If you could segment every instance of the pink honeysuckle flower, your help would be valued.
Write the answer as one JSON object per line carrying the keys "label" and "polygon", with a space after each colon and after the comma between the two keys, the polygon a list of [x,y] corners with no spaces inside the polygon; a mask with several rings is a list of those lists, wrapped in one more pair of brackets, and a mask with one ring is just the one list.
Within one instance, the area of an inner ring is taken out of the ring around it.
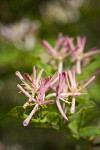
{"label": "pink honeysuckle flower", "polygon": [[65,80],[66,74],[64,71],[62,74],[59,74],[59,83],[56,89],[56,103],[59,110],[63,118],[67,121],[69,121],[69,120],[66,115],[60,103],[60,100],[65,101],[63,102],[67,102],[62,98],[61,98],[60,94],[63,92],[63,88]]}
{"label": "pink honeysuckle flower", "polygon": [[63,108],[63,106],[61,106],[60,101],[61,100],[65,103],[66,103],[70,104],[71,103],[67,101],[63,98],[63,94],[62,96],[61,94],[66,91],[67,88],[66,87],[65,81],[66,73],[64,72],[60,74],[59,75],[59,82],[57,87],[56,88],[56,93],[53,93],[46,96],[46,98],[52,97],[56,97],[56,103],[59,110],[61,114],[66,121],[69,121],[65,113],[66,113]]}
{"label": "pink honeysuckle flower", "polygon": [[[35,66],[33,66],[33,70],[32,79],[26,72],[24,75],[26,79],[30,82],[30,85],[28,84],[27,83],[24,79],[20,72],[18,71],[16,71],[15,75],[16,73],[16,75],[22,82],[25,87],[26,90],[31,93],[32,97],[33,95],[33,98],[38,89],[41,82],[41,77],[44,70],[45,69],[41,69],[38,75],[37,74],[37,79],[36,76],[36,70]],[[26,108],[27,106],[25,103],[23,107]],[[26,101],[27,105],[29,101],[30,104],[31,100],[31,98],[27,103]]]}
{"label": "pink honeysuckle flower", "polygon": [[38,104],[37,103],[27,118],[23,121],[23,125],[26,126],[28,125],[33,115],[37,109],[38,108]]}
{"label": "pink honeysuckle flower", "polygon": [[41,99],[47,90],[48,89],[52,87],[54,83],[55,84],[57,82],[59,77],[58,76],[58,72],[57,72],[52,76],[51,80],[49,77],[49,79],[45,78],[45,80],[42,80],[42,83],[38,90],[38,99],[41,100]]}
{"label": "pink honeysuckle flower", "polygon": [[73,39],[68,37],[67,40],[69,47],[69,48],[71,52],[71,58],[72,62],[76,62],[76,70],[78,74],[81,74],[81,68],[82,62],[85,58],[95,54],[100,53],[100,50],[94,49],[89,51],[85,53],[84,52],[85,45],[86,41],[86,37],[81,37],[77,36],[76,43],[76,45],[74,44]]}
{"label": "pink honeysuckle flower", "polygon": [[[56,89],[56,92],[54,93],[52,93],[46,96],[48,97],[45,98],[56,97],[56,103],[59,110],[61,114],[66,121],[68,121],[68,119],[65,114],[65,112],[60,103],[60,100],[64,102],[66,104],[71,104],[70,112],[73,114],[75,111],[75,105],[76,97],[86,93],[80,91],[82,90],[88,86],[95,78],[95,76],[91,77],[87,82],[80,87],[79,88],[79,83],[76,82],[75,75],[75,71],[73,70],[69,70],[68,72],[64,72],[61,74],[59,74],[59,83]],[[72,102],[69,102],[68,99],[70,97],[72,97]]]}
{"label": "pink honeysuckle flower", "polygon": [[59,34],[58,38],[55,44],[54,49],[46,40],[42,40],[42,44],[50,55],[59,61],[58,72],[61,73],[62,73],[63,63],[64,58],[68,56],[69,56],[68,45],[67,38],[65,35],[65,37],[61,35],[63,34]]}
{"label": "pink honeysuckle flower", "polygon": [[73,70],[69,70],[67,76],[66,75],[68,87],[69,89],[70,95],[72,98],[72,104],[70,110],[71,113],[74,113],[75,111],[75,97],[81,95],[81,94],[85,94],[86,93],[81,93],[80,91],[87,87],[95,78],[95,76],[91,77],[86,83],[79,88],[78,87],[78,83],[76,83],[75,75],[75,71]]}
{"label": "pink honeysuckle flower", "polygon": [[28,80],[30,83],[30,85],[26,83],[26,82],[22,76],[19,71],[16,71],[16,74],[20,79],[25,87],[24,88],[20,85],[18,84],[17,86],[21,92],[25,94],[28,98],[28,100],[23,106],[25,109],[31,102],[33,106],[34,105],[35,105],[33,109],[27,118],[24,120],[23,125],[26,126],[27,126],[30,121],[30,120],[37,109],[38,109],[39,105],[42,106],[46,104],[52,104],[55,102],[52,100],[45,100],[45,96],[46,92],[58,79],[58,75],[57,71],[52,77],[53,78],[48,77],[44,78],[41,79],[41,74],[42,76],[43,69],[41,69],[36,79],[36,70],[34,66],[33,68],[33,72],[32,79],[26,72],[24,75]]}
{"label": "pink honeysuckle flower", "polygon": [[59,34],[58,38],[55,44],[54,49],[46,40],[42,40],[42,44],[46,49],[49,54],[55,58],[61,60],[65,58],[68,54],[68,48],[67,39],[66,41],[67,37],[62,36],[62,34]]}

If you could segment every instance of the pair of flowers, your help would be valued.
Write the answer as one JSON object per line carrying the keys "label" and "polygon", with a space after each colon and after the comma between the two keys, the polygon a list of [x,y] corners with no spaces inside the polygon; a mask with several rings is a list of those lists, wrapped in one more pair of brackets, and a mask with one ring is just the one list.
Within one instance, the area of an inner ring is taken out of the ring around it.
{"label": "pair of flowers", "polygon": [[[54,97],[56,97],[56,103],[59,110],[63,118],[67,121],[69,121],[68,117],[66,115],[66,104],[71,104],[70,112],[73,113],[75,112],[75,97],[85,93],[79,92],[82,90],[86,87],[94,80],[95,76],[91,77],[84,85],[79,88],[78,87],[78,83],[76,82],[75,75],[75,71],[73,70],[69,70],[68,72],[64,72],[60,73],[56,72],[51,78],[48,76],[44,78],[42,78],[42,74],[44,69],[41,69],[38,75],[36,77],[36,69],[34,66],[33,69],[32,77],[31,77],[26,73],[25,72],[24,76],[29,82],[29,84],[28,84],[18,70],[17,72],[16,70],[16,74],[18,77],[22,82],[22,86],[19,84],[17,85],[18,89],[28,97],[28,100],[23,106],[25,109],[31,102],[33,106],[33,108],[31,112],[27,118],[23,121],[23,125],[26,126],[28,125],[33,115],[40,105],[41,106],[48,104],[54,104],[53,96]],[[72,102],[69,102],[67,99],[69,96],[72,97]],[[47,94],[47,92],[49,89],[51,93]],[[63,107],[62,105],[59,101],[63,101]],[[53,91],[55,92],[52,92]]]}

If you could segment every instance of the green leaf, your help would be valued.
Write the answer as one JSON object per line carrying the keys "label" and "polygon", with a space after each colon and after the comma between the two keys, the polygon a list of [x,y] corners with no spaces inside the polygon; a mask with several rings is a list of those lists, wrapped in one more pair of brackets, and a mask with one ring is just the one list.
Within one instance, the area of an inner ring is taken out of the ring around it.
{"label": "green leaf", "polygon": [[49,122],[55,124],[59,123],[61,119],[60,120],[60,115],[56,112],[49,112],[46,116],[47,122]]}
{"label": "green leaf", "polygon": [[83,103],[79,105],[76,109],[76,113],[69,117],[70,121],[69,125],[68,123],[68,128],[71,130],[72,134],[75,138],[79,138],[80,137],[79,132],[80,129],[82,125],[84,116],[84,112],[90,108],[95,106],[95,103],[91,101],[90,101]]}
{"label": "green leaf", "polygon": [[81,113],[87,109],[92,108],[90,107],[95,107],[95,103],[91,101],[87,101],[89,102],[85,102],[76,107],[76,111],[73,115],[69,116],[70,121],[71,121],[77,118]]}
{"label": "green leaf", "polygon": [[93,126],[89,126],[87,127],[81,128],[79,132],[80,132],[80,136],[83,137],[87,137],[91,136],[100,135],[100,127],[98,125],[97,127]]}
{"label": "green leaf", "polygon": [[45,123],[47,121],[46,118],[41,119],[39,118],[35,119],[33,118],[32,117],[31,122],[38,123]]}
{"label": "green leaf", "polygon": [[35,127],[44,128],[50,128],[59,129],[59,126],[57,124],[60,120],[60,119],[59,115],[55,112],[50,112],[46,111],[44,112],[43,110],[42,115],[43,118],[38,118],[40,117],[36,118],[32,118],[31,121],[32,124],[33,122]]}
{"label": "green leaf", "polygon": [[78,103],[82,103],[88,101],[89,101],[90,97],[90,95],[86,94],[82,95],[81,95],[77,97],[77,101]]}
{"label": "green leaf", "polygon": [[23,107],[22,106],[19,106],[12,108],[8,114],[9,115],[16,117],[23,117],[23,115],[25,111]]}
{"label": "green leaf", "polygon": [[[44,128],[52,128],[57,129],[59,128],[57,124],[58,123],[60,122],[60,117],[58,113],[54,112],[48,112],[46,105],[45,107],[42,107],[42,109],[40,108],[36,111],[31,120],[30,123],[33,124],[33,127]],[[22,106],[18,106],[13,108],[12,108],[8,114],[9,115],[23,119],[26,119],[32,108],[31,107],[27,107],[26,111]]]}
{"label": "green leaf", "polygon": [[73,137],[78,138],[79,138],[78,127],[78,125],[77,120],[74,120],[68,124],[68,128],[71,130]]}

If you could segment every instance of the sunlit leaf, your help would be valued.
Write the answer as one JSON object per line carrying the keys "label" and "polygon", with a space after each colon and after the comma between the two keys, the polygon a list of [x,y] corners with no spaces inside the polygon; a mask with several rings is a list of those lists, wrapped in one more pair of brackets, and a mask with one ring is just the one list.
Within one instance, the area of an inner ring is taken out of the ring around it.
{"label": "sunlit leaf", "polygon": [[98,126],[89,126],[87,127],[81,128],[79,132],[80,132],[80,136],[83,137],[87,137],[91,136],[100,135],[100,127]]}
{"label": "sunlit leaf", "polygon": [[22,106],[17,106],[13,108],[12,108],[8,114],[9,115],[16,117],[22,117],[24,113],[25,110],[24,109]]}
{"label": "sunlit leaf", "polygon": [[68,128],[70,129],[72,134],[75,138],[79,138],[78,127],[78,125],[77,120],[74,120],[68,124]]}
{"label": "sunlit leaf", "polygon": [[46,118],[49,123],[53,123],[54,124],[55,123],[56,124],[60,122],[60,115],[58,113],[54,112],[49,112],[46,116]]}
{"label": "sunlit leaf", "polygon": [[69,116],[70,121],[71,121],[78,117],[81,113],[87,109],[92,108],[90,107],[95,107],[95,103],[91,101],[87,101],[89,102],[85,102],[76,107],[76,111],[73,115]]}

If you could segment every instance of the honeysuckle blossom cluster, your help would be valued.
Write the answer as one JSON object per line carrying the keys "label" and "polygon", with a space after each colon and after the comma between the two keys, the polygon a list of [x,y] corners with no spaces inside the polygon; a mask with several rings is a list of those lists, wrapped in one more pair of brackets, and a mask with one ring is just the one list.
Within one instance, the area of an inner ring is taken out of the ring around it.
{"label": "honeysuckle blossom cluster", "polygon": [[[63,101],[64,104],[69,104],[70,106],[70,112],[73,113],[75,112],[75,97],[85,93],[81,92],[80,91],[86,87],[94,80],[95,76],[91,77],[81,88],[78,88],[78,83],[76,82],[75,75],[75,71],[73,70],[69,70],[68,72],[64,72],[60,73],[56,72],[51,78],[48,76],[44,78],[41,77],[44,69],[41,69],[36,79],[36,69],[37,68],[33,67],[33,73],[31,78],[26,72],[24,75],[26,79],[31,83],[29,84],[28,84],[18,70],[17,72],[16,70],[16,74],[22,82],[21,86],[20,84],[17,85],[18,89],[28,97],[28,101],[23,105],[23,108],[26,109],[26,107],[30,105],[30,102],[33,106],[33,108],[31,112],[28,116],[23,122],[23,125],[26,126],[28,125],[33,115],[40,105],[41,106],[48,104],[54,104],[56,101],[56,104],[63,118],[67,121],[69,121],[68,117],[66,115],[66,108],[63,108],[60,102],[61,101]],[[55,90],[49,94],[45,93],[51,89]],[[72,102],[70,102],[66,99],[69,97],[72,97]],[[54,101],[53,97],[56,97],[56,100]],[[52,100],[51,98],[52,96]]]}
{"label": "honeysuckle blossom cluster", "polygon": [[74,42],[74,38],[72,38],[68,36],[64,36],[61,34],[59,34],[58,38],[55,44],[54,49],[47,41],[43,40],[42,43],[42,44],[50,55],[54,57],[52,58],[59,60],[58,71],[59,72],[61,73],[63,69],[63,61],[68,58],[65,57],[70,57],[71,62],[75,64],[75,69],[78,74],[81,74],[82,65],[83,59],[84,61],[87,57],[91,57],[90,56],[95,54],[100,53],[100,49],[93,49],[85,53],[84,52],[86,41],[86,37],[83,37],[77,36],[76,41],[76,45]]}
{"label": "honeysuckle blossom cluster", "polygon": [[70,52],[68,50],[68,43],[67,36],[63,36],[62,34],[59,34],[58,38],[55,44],[54,49],[46,40],[42,40],[42,44],[46,49],[47,51],[53,58],[58,60],[59,62],[58,68],[58,72],[62,73],[60,72],[62,72],[63,64],[64,59],[68,56],[69,56]]}
{"label": "honeysuckle blossom cluster", "polygon": [[23,106],[23,108],[26,108],[31,102],[34,107],[33,108],[33,109],[27,118],[24,120],[23,125],[26,126],[27,126],[30,120],[37,109],[38,109],[39,105],[41,106],[47,104],[53,104],[54,102],[54,100],[45,100],[45,96],[46,92],[49,88],[53,86],[53,85],[58,79],[58,72],[55,73],[52,77],[51,79],[48,75],[46,78],[42,78],[41,80],[41,76],[44,69],[41,69],[36,79],[36,69],[37,68],[33,67],[33,71],[32,78],[26,73],[24,75],[26,79],[31,83],[29,84],[27,84],[27,83],[24,79],[22,75],[21,75],[19,71],[16,71],[16,74],[22,82],[22,86],[23,84],[24,88],[19,84],[17,86],[20,91],[21,92],[25,94],[28,98],[28,100]]}
{"label": "honeysuckle blossom cluster", "polygon": [[[54,58],[51,59],[57,59],[58,61],[58,71],[54,73],[55,74],[51,77],[47,76],[42,78],[42,74],[44,70],[43,67],[38,74],[37,76],[36,71],[36,69],[34,65],[33,68],[32,76],[31,77],[28,73],[24,73],[24,78],[19,71],[16,71],[16,76],[20,79],[22,83],[17,85],[18,89],[24,94],[25,94],[28,99],[23,106],[24,110],[26,107],[31,105],[33,108],[27,118],[23,121],[23,125],[26,126],[28,125],[32,117],[35,113],[39,106],[50,104],[56,105],[59,111],[59,112],[64,119],[64,120],[69,121],[69,119],[67,115],[67,106],[70,107],[70,114],[76,113],[75,112],[75,105],[78,96],[86,94],[88,94],[84,92],[84,90],[95,78],[95,76],[92,76],[87,82],[80,86],[80,83],[76,80],[75,73],[76,71],[79,75],[81,72],[81,66],[83,59],[94,54],[99,53],[100,53],[100,50],[92,50],[88,52],[84,53],[83,53],[86,41],[86,37],[80,37],[78,36],[76,40],[76,46],[74,43],[73,38],[67,37],[69,36],[64,36],[61,34],[59,34],[58,38],[55,44],[54,49],[47,41],[43,40],[42,39],[42,44],[46,49],[49,54]],[[72,67],[71,69],[63,71],[63,63],[66,58],[67,60],[67,57],[70,57],[72,62],[76,62],[76,70]]]}
{"label": "honeysuckle blossom cluster", "polygon": [[84,52],[85,45],[86,41],[86,37],[81,37],[77,36],[76,41],[76,45],[74,44],[73,39],[74,38],[69,38],[68,36],[68,40],[67,38],[68,42],[69,48],[71,52],[71,56],[70,54],[72,62],[75,62],[76,64],[76,70],[78,74],[81,74],[82,63],[83,59],[84,61],[86,57],[90,57],[90,56],[95,54],[100,53],[100,50],[96,49],[93,49],[85,53]]}
{"label": "honeysuckle blossom cluster", "polygon": [[[75,111],[75,103],[76,97],[87,93],[81,92],[81,91],[89,85],[95,78],[95,76],[93,76],[84,84],[80,87],[79,88],[79,84],[80,83],[76,82],[75,75],[75,71],[73,70],[69,70],[66,72],[62,72],[64,73],[59,74],[59,80],[58,84],[56,88],[56,92],[48,95],[47,97],[49,98],[54,97],[56,97],[56,103],[59,110],[61,114],[66,121],[69,121],[68,117],[66,115],[66,106],[64,109],[62,105],[61,107],[60,101],[63,101],[63,103],[71,105],[70,106],[70,112],[72,115]],[[70,96],[72,100],[70,103],[68,100],[68,99]]]}

